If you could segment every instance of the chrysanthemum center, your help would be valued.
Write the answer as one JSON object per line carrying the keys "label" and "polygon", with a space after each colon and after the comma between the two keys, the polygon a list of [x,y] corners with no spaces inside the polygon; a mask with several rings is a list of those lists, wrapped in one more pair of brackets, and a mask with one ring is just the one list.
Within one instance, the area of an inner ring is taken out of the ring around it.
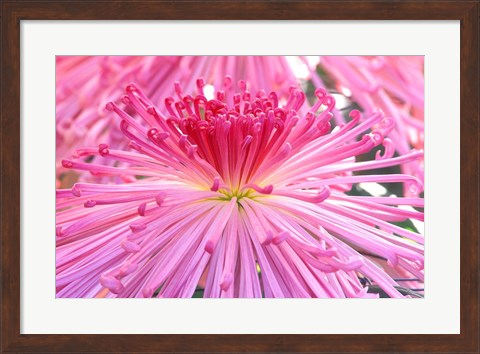
{"label": "chrysanthemum center", "polygon": [[243,198],[252,198],[255,192],[254,190],[249,188],[250,189],[236,190],[219,190],[219,194],[220,193],[223,195],[218,198],[221,200],[229,201],[233,198],[236,197],[238,202],[239,201]]}

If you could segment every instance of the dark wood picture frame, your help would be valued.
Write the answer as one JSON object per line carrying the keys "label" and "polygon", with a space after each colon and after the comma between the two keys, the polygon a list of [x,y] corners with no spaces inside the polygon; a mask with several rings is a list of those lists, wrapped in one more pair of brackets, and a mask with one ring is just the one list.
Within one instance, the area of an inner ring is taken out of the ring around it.
{"label": "dark wood picture frame", "polygon": [[[1,232],[2,277],[1,282],[1,352],[222,352],[463,352],[479,352],[479,127],[479,1],[313,1],[194,1],[135,1],[123,0],[101,1],[64,1],[54,0],[24,1],[4,0],[1,5]],[[25,20],[183,20],[430,20],[459,20],[461,24],[461,239],[461,333],[457,335],[374,335],[126,335],[57,335],[20,335],[20,110],[20,21]]]}

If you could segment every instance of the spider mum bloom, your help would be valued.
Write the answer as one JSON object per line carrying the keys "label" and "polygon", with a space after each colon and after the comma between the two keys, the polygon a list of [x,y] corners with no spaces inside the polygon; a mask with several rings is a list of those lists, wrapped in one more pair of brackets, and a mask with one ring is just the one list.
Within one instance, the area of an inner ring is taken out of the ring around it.
{"label": "spider mum bloom", "polygon": [[[331,77],[337,90],[344,95],[349,97],[361,107],[367,115],[371,114],[381,108],[386,115],[395,121],[395,127],[388,137],[394,142],[396,152],[400,155],[407,153],[412,148],[423,149],[424,141],[424,77],[423,73],[424,61],[423,56],[322,56],[320,60],[320,65]],[[411,174],[422,179],[424,168],[422,158],[408,163],[404,163],[401,167],[403,173]],[[311,71],[313,83],[318,87],[322,87],[323,83],[313,67]],[[340,115],[334,116],[342,121]],[[410,195],[407,189],[404,194]]]}
{"label": "spider mum bloom", "polygon": [[[104,108],[105,102],[117,99],[122,93],[124,87],[133,81],[142,87],[143,92],[153,101],[175,94],[172,82],[180,79],[186,92],[192,92],[196,85],[196,77],[201,74],[209,86],[205,89],[207,97],[212,85],[221,86],[226,73],[231,73],[234,78],[250,77],[248,84],[250,88],[273,87],[281,97],[287,97],[289,86],[298,81],[285,57],[278,56],[103,56],[58,56],[56,60],[56,126],[57,174],[59,178],[64,171],[60,160],[70,156],[74,148],[80,146],[90,146],[99,140],[108,143],[110,147],[121,149],[125,148],[121,133],[110,115],[105,114]],[[109,179],[97,179],[83,175],[82,181],[89,180],[105,182]],[[109,162],[100,157],[93,160],[104,164]],[[76,178],[69,174],[69,180],[64,181],[63,185],[71,185],[68,181]]]}
{"label": "spider mum bloom", "polygon": [[[351,121],[330,131],[330,122],[335,100],[322,89],[316,91],[317,101],[304,116],[298,114],[305,100],[305,93],[291,87],[289,99],[282,103],[275,92],[250,94],[244,82],[239,82],[239,93],[228,76],[212,100],[205,97],[203,80],[197,80],[197,95],[184,95],[179,84],[175,84],[177,99],[166,97],[164,109],[158,109],[135,85],[129,85],[122,100],[127,110],[110,101],[106,107],[120,118],[121,131],[129,142],[130,150],[116,150],[103,143],[96,148],[77,149],[76,157],[101,156],[117,163],[106,165],[68,160],[61,161],[64,167],[91,172],[96,175],[119,176],[131,183],[113,184],[76,183],[72,189],[57,190],[57,217],[56,284],[58,297],[191,297],[198,286],[204,287],[204,297],[372,297],[364,280],[377,285],[391,297],[403,297],[385,267],[398,269],[423,281],[423,235],[396,226],[394,222],[411,218],[423,221],[423,213],[397,206],[423,207],[423,198],[372,197],[350,196],[346,193],[354,183],[383,182],[406,183],[416,194],[422,190],[421,180],[408,175],[354,175],[355,171],[363,171],[401,164],[422,157],[422,151],[413,151],[403,156],[392,158],[393,146],[387,135],[393,128],[392,122],[379,111],[362,120],[358,111],[351,112]],[[372,161],[356,162],[354,158],[381,144],[385,145],[385,152]],[[134,111],[145,121],[141,124],[126,112]],[[375,257],[385,262],[384,267],[375,262]]]}

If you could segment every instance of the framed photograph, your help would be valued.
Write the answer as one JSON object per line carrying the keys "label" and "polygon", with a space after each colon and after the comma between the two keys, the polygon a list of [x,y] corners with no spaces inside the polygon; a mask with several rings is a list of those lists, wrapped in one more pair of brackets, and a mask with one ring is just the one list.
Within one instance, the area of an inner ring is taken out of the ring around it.
{"label": "framed photograph", "polygon": [[131,1],[93,2],[5,1],[2,5],[1,130],[2,352],[419,352],[479,352],[478,261],[479,1],[429,2],[197,2]]}

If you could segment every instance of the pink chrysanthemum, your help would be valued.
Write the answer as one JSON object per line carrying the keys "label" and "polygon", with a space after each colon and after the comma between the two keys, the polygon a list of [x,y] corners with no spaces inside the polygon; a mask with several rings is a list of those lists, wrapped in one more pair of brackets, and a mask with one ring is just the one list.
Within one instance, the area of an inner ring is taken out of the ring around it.
{"label": "pink chrysanthemum", "polygon": [[[186,92],[193,92],[196,79],[201,74],[208,84],[219,86],[228,71],[236,81],[247,76],[249,87],[254,90],[264,87],[273,87],[281,97],[287,97],[289,86],[298,83],[285,57],[279,56],[131,56],[57,56],[56,61],[56,113],[57,173],[58,177],[65,172],[61,164],[61,160],[71,155],[73,149],[79,146],[89,146],[100,140],[112,147],[122,149],[126,147],[121,133],[113,121],[113,117],[106,114],[104,108],[105,102],[117,100],[126,85],[134,80],[151,100],[155,102],[164,97],[174,95],[172,81],[181,81]],[[75,180],[76,176],[70,176],[63,184],[68,185],[71,179]],[[103,159],[95,158],[96,162],[109,163]],[[88,178],[98,182],[103,180]]]}
{"label": "pink chrysanthemum", "polygon": [[[424,77],[423,73],[424,67],[424,56],[325,56],[320,58],[320,67],[328,73],[333,80],[337,90],[349,97],[363,109],[365,114],[369,115],[379,109],[383,110],[387,116],[392,118],[395,122],[395,127],[389,136],[395,145],[396,152],[401,155],[407,153],[412,148],[423,149],[424,143]],[[423,160],[419,159],[402,165],[402,172],[413,175],[423,180]],[[324,84],[314,70],[312,70],[312,80],[317,87],[323,87]],[[404,195],[409,195],[408,189]]]}
{"label": "pink chrysanthemum", "polygon": [[[351,112],[351,121],[330,131],[330,121],[336,101],[322,89],[316,90],[317,101],[304,116],[298,114],[305,100],[305,93],[292,87],[288,100],[282,103],[275,92],[251,94],[240,81],[240,93],[235,93],[231,79],[226,78],[215,99],[206,100],[202,79],[197,81],[197,96],[184,95],[178,83],[175,88],[178,99],[166,98],[164,109],[156,108],[136,86],[128,85],[123,101],[128,108],[122,109],[111,101],[106,107],[119,117],[121,130],[131,150],[116,150],[103,143],[96,148],[77,149],[76,157],[101,156],[114,162],[110,166],[64,159],[63,166],[100,175],[121,177],[127,182],[119,184],[99,184],[77,183],[71,189],[57,190],[57,267],[56,284],[58,297],[191,297],[199,286],[204,288],[204,297],[367,297],[378,296],[367,292],[369,285],[379,287],[391,297],[403,297],[389,272],[407,274],[423,282],[423,236],[395,225],[398,221],[409,219],[423,220],[423,213],[410,207],[423,207],[423,198],[373,197],[350,196],[346,193],[354,183],[403,182],[415,193],[422,191],[422,183],[418,178],[403,174],[381,175],[356,173],[405,163],[422,157],[422,151],[413,151],[400,157],[392,157],[394,147],[386,136],[393,128],[392,120],[377,112],[362,120],[358,111]],[[385,152],[372,161],[356,162],[355,158],[383,143]],[[142,124],[126,112],[134,112],[143,119]]]}

